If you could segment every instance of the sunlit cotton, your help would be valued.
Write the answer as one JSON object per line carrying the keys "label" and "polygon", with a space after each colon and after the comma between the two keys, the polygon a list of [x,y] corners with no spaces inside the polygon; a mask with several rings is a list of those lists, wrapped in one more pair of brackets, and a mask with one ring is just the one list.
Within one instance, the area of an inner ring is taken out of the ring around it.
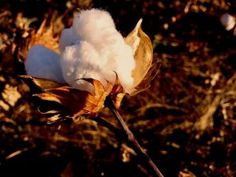
{"label": "sunlit cotton", "polygon": [[86,90],[91,92],[92,86],[86,79],[94,79],[99,80],[106,88],[107,82],[114,83],[117,75],[121,84],[126,92],[132,89],[133,83],[132,71],[135,69],[135,61],[131,47],[125,43],[124,39],[120,33],[116,30],[114,22],[110,14],[104,10],[94,9],[89,10],[83,10],[74,16],[72,27],[63,30],[59,42],[60,55],[43,46],[37,45],[30,49],[25,63],[27,74],[31,75],[35,77],[50,79],[61,83],[65,82],[75,88],[82,90]]}

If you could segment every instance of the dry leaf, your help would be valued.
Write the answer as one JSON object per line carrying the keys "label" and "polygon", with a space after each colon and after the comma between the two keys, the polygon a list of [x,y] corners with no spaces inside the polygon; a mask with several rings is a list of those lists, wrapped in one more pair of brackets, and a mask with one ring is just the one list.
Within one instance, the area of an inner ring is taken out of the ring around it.
{"label": "dry leaf", "polygon": [[126,43],[131,46],[134,52],[135,52],[135,56],[136,66],[133,72],[134,84],[134,89],[131,93],[135,92],[135,88],[140,84],[148,72],[152,65],[153,55],[153,49],[151,41],[149,37],[145,34],[141,28],[141,24],[142,20],[139,20],[136,26],[133,30],[125,39]]}

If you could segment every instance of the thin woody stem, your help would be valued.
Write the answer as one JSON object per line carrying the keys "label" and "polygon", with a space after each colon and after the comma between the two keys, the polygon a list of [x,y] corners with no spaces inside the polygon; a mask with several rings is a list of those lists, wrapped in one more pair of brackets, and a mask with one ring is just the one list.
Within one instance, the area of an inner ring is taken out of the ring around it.
{"label": "thin woody stem", "polygon": [[118,121],[122,127],[126,134],[129,142],[131,143],[135,150],[137,154],[141,156],[147,163],[154,172],[156,176],[160,177],[164,177],[162,173],[161,173],[159,169],[153,161],[141,146],[137,140],[134,135],[128,127],[124,120],[117,110],[112,99],[108,97],[106,101],[106,105],[111,111],[114,116]]}
{"label": "thin woody stem", "polygon": [[124,133],[120,131],[121,130],[106,120],[101,117],[98,116],[98,117],[93,118],[93,120],[97,122],[99,124],[107,128],[113,132],[120,138],[124,138]]}

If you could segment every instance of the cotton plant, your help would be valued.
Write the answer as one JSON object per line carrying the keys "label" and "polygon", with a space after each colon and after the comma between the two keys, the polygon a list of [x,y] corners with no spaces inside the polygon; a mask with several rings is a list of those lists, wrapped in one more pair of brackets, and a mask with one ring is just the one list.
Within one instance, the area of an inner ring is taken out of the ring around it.
{"label": "cotton plant", "polygon": [[[59,40],[58,49],[55,50],[55,44],[50,48],[42,30],[40,32],[30,45],[35,44],[29,49],[25,63],[25,67],[27,74],[24,78],[33,82],[33,84],[42,90],[42,93],[34,95],[44,101],[49,101],[58,103],[63,107],[59,110],[50,110],[45,113],[67,113],[75,122],[78,117],[85,115],[97,115],[105,106],[109,108],[122,127],[128,139],[137,150],[137,152],[153,170],[157,177],[164,177],[157,167],[139,144],[133,134],[130,130],[117,110],[125,94],[134,95],[149,84],[150,71],[153,65],[153,53],[152,44],[148,36],[142,31],[141,26],[142,20],[139,20],[134,29],[124,38],[117,30],[111,16],[107,11],[95,9],[83,10],[74,16],[72,27],[63,30]],[[54,122],[59,118],[52,117],[49,121]],[[49,40],[50,36],[45,36]]]}
{"label": "cotton plant", "polygon": [[[85,114],[97,114],[104,106],[104,102],[108,96],[112,98],[118,108],[122,99],[125,94],[133,95],[139,91],[140,86],[145,86],[142,82],[147,74],[152,65],[152,45],[150,39],[141,29],[141,19],[137,24],[130,34],[124,38],[117,30],[111,16],[107,11],[95,9],[89,10],[82,10],[74,16],[73,23],[70,28],[65,28],[62,32],[59,41],[58,50],[52,49],[36,42],[29,50],[27,56],[25,63],[25,68],[28,76],[37,85],[45,91],[37,96],[43,100],[57,102],[63,106],[69,115],[75,118]],[[58,110],[59,113],[64,110]],[[44,83],[50,82],[49,85]],[[52,88],[49,87],[52,83]]]}

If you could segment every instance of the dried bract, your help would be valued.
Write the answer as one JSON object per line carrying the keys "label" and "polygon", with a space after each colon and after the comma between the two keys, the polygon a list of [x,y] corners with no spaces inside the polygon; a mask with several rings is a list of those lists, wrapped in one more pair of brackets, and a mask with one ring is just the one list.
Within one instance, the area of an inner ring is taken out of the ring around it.
{"label": "dried bract", "polygon": [[135,93],[137,91],[136,89],[143,80],[145,76],[146,76],[152,65],[153,57],[153,49],[152,44],[150,39],[143,31],[141,27],[142,19],[140,19],[137,24],[135,28],[133,30],[125,39],[126,43],[131,46],[134,52],[134,56],[136,64],[135,68],[133,71],[132,75],[134,79],[133,88],[133,89],[130,93],[131,95]]}

